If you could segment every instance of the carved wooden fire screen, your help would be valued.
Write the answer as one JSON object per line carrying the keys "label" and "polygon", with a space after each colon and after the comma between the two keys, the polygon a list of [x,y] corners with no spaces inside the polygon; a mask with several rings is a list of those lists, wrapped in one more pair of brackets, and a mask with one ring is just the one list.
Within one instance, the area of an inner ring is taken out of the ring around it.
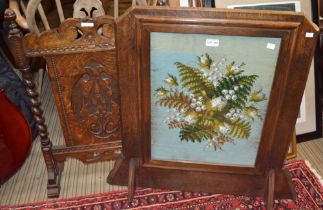
{"label": "carved wooden fire screen", "polygon": [[[67,20],[56,30],[47,31],[38,36],[30,34],[23,37],[15,22],[15,13],[7,9],[5,17],[10,22],[9,38],[10,46],[15,58],[18,69],[22,72],[23,78],[36,120],[41,142],[42,149],[48,172],[48,197],[58,197],[60,189],[60,179],[64,161],[68,157],[76,158],[85,163],[114,159],[121,148],[120,116],[119,111],[120,104],[116,63],[114,21],[112,17],[103,16],[95,20],[85,20],[81,22],[74,19]],[[45,57],[52,88],[65,140],[65,146],[53,146],[47,134],[47,129],[38,98],[38,94],[35,90],[30,70],[28,57]]]}
{"label": "carved wooden fire screen", "polygon": [[[318,28],[301,14],[272,12],[224,10],[207,10],[156,8],[134,8],[115,22],[112,18],[104,16],[94,20],[67,20],[56,30],[44,32],[38,37],[30,33],[24,38],[14,22],[15,16],[12,11],[6,11],[6,19],[10,21],[9,41],[18,66],[21,71],[37,123],[48,174],[48,196],[53,197],[59,195],[59,180],[65,158],[72,157],[88,162],[112,159],[121,148],[121,127],[123,145],[122,152],[108,178],[109,184],[129,185],[129,200],[131,200],[136,186],[217,193],[242,194],[253,196],[265,195],[268,209],[271,209],[274,197],[294,198],[294,193],[289,174],[282,168],[293,131],[305,83],[317,38]],[[27,57],[41,56],[46,59],[55,99],[64,133],[66,146],[53,147],[47,135],[47,129],[32,81]],[[213,151],[206,151],[201,144],[195,156],[190,155],[199,142],[185,150],[170,148],[176,140],[198,142],[205,141],[218,151],[225,142],[233,143],[233,137],[245,139],[257,144],[254,148],[252,158],[230,159],[231,154],[250,153],[250,146],[229,150],[220,161]],[[241,65],[229,63],[219,71],[218,66],[227,60],[214,61],[215,53],[219,53],[223,58],[232,56],[237,46],[244,50],[230,59],[243,58]],[[263,125],[253,130],[254,138],[249,138],[253,121],[257,116]],[[248,75],[242,75],[245,58],[251,67]],[[222,54],[210,47],[220,47],[220,38],[224,50]],[[267,100],[258,111],[254,103]],[[190,66],[197,54],[199,67]],[[256,89],[252,90],[256,77],[260,79]],[[183,130],[171,133],[169,129],[177,127]],[[246,56],[244,52],[248,47],[250,53]],[[160,109],[158,105],[174,110]],[[122,124],[120,116],[120,106],[122,114]],[[166,121],[161,121],[168,114]],[[118,60],[118,74],[116,60]]]}

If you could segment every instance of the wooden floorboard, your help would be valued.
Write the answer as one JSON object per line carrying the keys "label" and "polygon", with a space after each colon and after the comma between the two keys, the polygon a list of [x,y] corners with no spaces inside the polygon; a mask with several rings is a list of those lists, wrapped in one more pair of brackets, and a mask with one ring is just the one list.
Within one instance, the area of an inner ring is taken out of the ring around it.
{"label": "wooden floorboard", "polygon": [[[47,180],[47,175],[44,161],[41,152],[39,139],[37,138],[33,144],[31,152],[25,163],[19,171],[9,180],[0,187],[0,204],[17,204],[34,202],[47,200],[46,184]],[[114,163],[112,161],[86,165],[74,159],[70,159],[65,162],[64,170],[61,182],[61,198],[71,197],[96,193],[107,192],[115,190],[125,189],[124,187],[107,185],[106,178]],[[54,145],[59,145],[63,144],[63,137],[52,95],[47,75],[45,78],[42,95],[41,94],[44,110],[44,114],[48,123],[49,134]],[[307,159],[318,172],[319,174],[323,175],[323,139],[316,140],[298,144],[298,159]]]}
{"label": "wooden floorboard", "polygon": [[313,169],[315,169],[318,173],[318,174],[322,176],[323,174],[323,138],[315,140],[313,140],[298,144],[297,145],[298,152],[297,159],[304,159],[309,161]]}

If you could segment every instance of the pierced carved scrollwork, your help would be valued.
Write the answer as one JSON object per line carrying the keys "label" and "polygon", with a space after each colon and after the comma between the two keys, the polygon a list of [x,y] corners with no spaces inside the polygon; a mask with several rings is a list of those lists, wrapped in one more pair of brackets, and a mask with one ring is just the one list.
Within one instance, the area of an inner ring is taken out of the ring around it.
{"label": "pierced carved scrollwork", "polygon": [[104,71],[104,66],[99,63],[90,63],[85,66],[86,71],[76,83],[73,89],[72,96],[73,109],[83,127],[92,135],[98,138],[107,138],[113,135],[116,135],[120,125],[120,117],[118,101],[116,97],[117,81],[113,76]]}
{"label": "pierced carved scrollwork", "polygon": [[76,0],[73,5],[73,17],[76,18],[84,18],[88,17],[92,18],[93,17],[97,17],[105,15],[105,12],[101,1],[99,0]]}
{"label": "pierced carved scrollwork", "polygon": [[115,49],[115,38],[114,19],[111,17],[105,16],[101,16],[97,18],[73,19],[72,18],[68,19],[61,24],[59,28],[43,32],[38,36],[32,33],[28,34],[24,37],[24,49],[27,56],[39,56],[46,55],[61,54],[107,50],[111,50]]}

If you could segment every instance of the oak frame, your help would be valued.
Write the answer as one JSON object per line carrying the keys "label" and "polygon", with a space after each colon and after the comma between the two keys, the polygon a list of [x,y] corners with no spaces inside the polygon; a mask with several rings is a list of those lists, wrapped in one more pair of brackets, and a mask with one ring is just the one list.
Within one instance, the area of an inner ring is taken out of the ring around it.
{"label": "oak frame", "polygon": [[[300,107],[300,115],[303,117],[297,119],[296,124],[297,141],[298,143],[322,137],[322,117],[320,109],[321,105],[320,94],[319,88],[321,81],[319,66],[319,53],[317,49],[314,56],[307,83],[304,93],[303,100]],[[254,6],[282,4],[287,3],[294,3],[297,9],[296,12],[302,12],[310,18],[315,24],[319,25],[318,8],[318,1],[314,0],[297,0],[293,1],[285,0],[266,0],[256,1],[252,0],[244,1],[231,1],[226,0],[222,1],[217,1],[218,6],[224,8],[238,8],[241,6],[246,6],[250,5]]]}
{"label": "oak frame", "polygon": [[[252,196],[266,195],[270,208],[274,195],[277,197],[292,198],[294,193],[288,172],[282,168],[293,133],[298,110],[305,84],[304,80],[307,76],[317,37],[318,29],[307,19],[301,14],[285,12],[260,12],[237,10],[215,9],[200,9],[134,8],[117,21],[117,40],[118,62],[121,97],[122,134],[123,154],[117,161],[107,180],[109,184],[128,185],[129,189],[129,199],[131,200],[136,186],[219,193],[242,194]],[[231,35],[262,36],[282,37],[281,48],[265,120],[264,127],[258,152],[255,168],[186,163],[178,161],[153,161],[150,157],[150,80],[149,33],[155,31],[203,34],[207,33]],[[306,32],[313,33],[313,37],[309,39],[304,37]],[[126,28],[131,28],[130,34]],[[277,149],[275,145],[281,145]]]}
{"label": "oak frame", "polygon": [[[146,84],[150,84],[150,65],[144,65],[141,71],[142,82],[139,81],[140,84],[144,84],[141,91],[143,92],[141,102],[145,111],[142,115],[143,119],[142,123],[143,133],[143,139],[142,143],[143,153],[143,167],[151,167],[164,168],[165,166],[168,168],[180,168],[187,171],[187,167],[200,171],[212,171],[243,174],[255,174],[260,175],[264,173],[264,168],[262,162],[266,161],[265,157],[258,153],[255,167],[222,166],[222,165],[213,166],[212,164],[203,164],[169,161],[151,160],[151,138],[150,134],[151,128],[151,124],[146,124],[145,122],[151,122],[150,115],[151,112],[150,105],[146,103],[150,101],[150,86]],[[285,31],[280,32],[264,29],[260,30],[256,29],[240,29],[239,31],[231,30],[229,25],[228,27],[228,31],[223,32],[223,27],[211,26],[212,27],[206,26],[201,29],[192,29],[188,26],[183,26],[179,28],[171,28],[171,26],[167,24],[162,24],[157,27],[153,25],[155,23],[148,23],[143,26],[143,39],[142,48],[144,49],[144,53],[142,57],[142,63],[149,64],[150,62],[150,32],[183,33],[209,34],[222,35],[242,36],[248,33],[248,31],[253,30],[252,36],[281,37],[282,39],[281,51],[287,48],[287,40],[290,38]],[[270,123],[270,119],[266,117],[264,124],[264,130],[268,132],[262,134],[260,148],[267,148],[272,140],[267,141],[263,140],[273,128],[273,124]],[[272,109],[268,109],[267,115],[275,117],[273,118],[278,118],[278,113],[274,113]],[[270,101],[275,101],[277,98],[272,93]],[[282,65],[275,70],[278,71],[283,71]],[[283,63],[283,58],[279,57],[278,63]],[[276,78],[276,80],[284,79],[286,78]],[[265,35],[261,34],[265,32]]]}

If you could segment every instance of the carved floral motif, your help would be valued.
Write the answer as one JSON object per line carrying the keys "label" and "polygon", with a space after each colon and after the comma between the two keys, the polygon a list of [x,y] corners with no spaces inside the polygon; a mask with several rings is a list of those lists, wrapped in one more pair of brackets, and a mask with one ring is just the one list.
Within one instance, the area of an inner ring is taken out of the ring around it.
{"label": "carved floral motif", "polygon": [[99,138],[105,138],[109,137],[117,132],[120,124],[119,106],[117,102],[117,98],[115,96],[115,91],[117,87],[117,82],[111,75],[103,71],[103,65],[98,63],[92,63],[85,66],[86,71],[77,82],[73,90],[72,97],[73,109],[79,119],[81,124],[85,127],[88,132]]}

